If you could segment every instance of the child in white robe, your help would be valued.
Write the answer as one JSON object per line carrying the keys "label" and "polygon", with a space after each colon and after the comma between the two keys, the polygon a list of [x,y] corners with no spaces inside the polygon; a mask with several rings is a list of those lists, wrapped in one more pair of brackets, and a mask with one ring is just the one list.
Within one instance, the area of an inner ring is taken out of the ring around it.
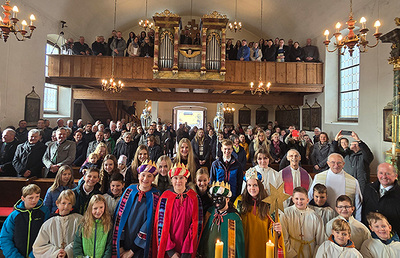
{"label": "child in white robe", "polygon": [[327,236],[331,234],[333,220],[334,221],[339,218],[346,220],[349,224],[351,229],[353,242],[357,250],[361,250],[360,249],[364,241],[372,237],[371,236],[369,229],[363,224],[355,219],[352,215],[355,209],[351,200],[348,196],[342,195],[337,198],[336,203],[336,208],[335,206],[336,211],[339,215],[333,219],[329,221],[326,225],[326,232]]}
{"label": "child in white robe", "polygon": [[370,228],[372,232],[372,238],[365,241],[362,246],[360,251],[364,258],[371,258],[375,257],[384,258],[400,257],[400,241],[399,237],[397,233],[392,231],[392,228],[388,221],[386,217],[379,213],[372,212],[367,215],[367,219]]}
{"label": "child in white robe", "polygon": [[286,250],[286,258],[299,257],[314,257],[315,252],[319,245],[320,245],[325,241],[324,226],[321,218],[311,209],[307,207],[308,200],[307,191],[304,187],[296,187],[293,192],[292,200],[295,205],[285,208],[284,212],[281,216],[281,222],[283,230],[284,242]]}
{"label": "child in white robe", "polygon": [[72,190],[68,189],[61,192],[56,202],[58,208],[51,218],[46,221],[42,226],[36,239],[33,245],[33,253],[35,257],[73,257],[73,250],[74,236],[82,219],[82,215],[75,213],[71,213],[73,205],[75,205],[75,195]]}
{"label": "child in white robe", "polygon": [[319,247],[315,257],[321,258],[330,257],[356,258],[361,258],[363,257],[359,251],[355,247],[354,243],[350,240],[351,236],[351,230],[349,224],[345,220],[341,219],[336,219],[332,224],[332,233],[328,239]]}
{"label": "child in white robe", "polygon": [[328,205],[327,200],[327,189],[325,185],[321,184],[316,184],[313,188],[313,199],[309,202],[308,206],[318,214],[321,218],[325,226],[328,221],[329,221],[335,217],[336,215],[335,211]]}

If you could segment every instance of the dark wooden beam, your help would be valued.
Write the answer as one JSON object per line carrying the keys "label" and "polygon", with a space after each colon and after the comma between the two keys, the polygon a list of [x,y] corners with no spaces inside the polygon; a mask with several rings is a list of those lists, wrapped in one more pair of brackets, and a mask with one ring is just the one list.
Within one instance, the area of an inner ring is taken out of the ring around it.
{"label": "dark wooden beam", "polygon": [[[249,89],[249,83],[236,83],[220,81],[211,81],[189,80],[170,80],[158,79],[150,80],[132,79],[128,79],[124,80],[125,88],[136,87],[161,88],[177,88],[200,89],[227,90],[238,90],[244,91]],[[308,93],[319,93],[323,91],[323,84],[293,84],[273,83],[270,89],[271,92],[285,92]],[[101,79],[77,77],[46,77],[46,82],[53,84],[66,86],[77,85],[86,85],[96,87],[100,87]]]}
{"label": "dark wooden beam", "polygon": [[193,93],[193,90],[195,89],[189,89],[189,93]]}
{"label": "dark wooden beam", "polygon": [[225,94],[226,92],[226,94],[230,94],[234,92],[234,90],[226,90]]}
{"label": "dark wooden beam", "polygon": [[105,92],[101,90],[73,89],[73,99],[86,99],[117,100],[131,100],[141,101],[147,99],[156,101],[175,102],[202,102],[213,103],[224,102],[244,104],[273,105],[303,105],[303,94],[290,94],[292,95],[285,94],[279,95],[275,94],[263,95],[262,96],[247,94],[233,94],[229,95],[223,94],[195,93],[182,93],[154,92],[150,91],[142,92],[137,92],[127,89],[120,93],[115,93]]}
{"label": "dark wooden beam", "polygon": [[159,92],[159,90],[157,88],[153,87],[149,87],[149,89],[150,89],[154,92]]}
{"label": "dark wooden beam", "polygon": [[208,92],[210,94],[214,92],[214,89],[209,89]]}
{"label": "dark wooden beam", "polygon": [[169,89],[171,92],[175,92],[175,88],[169,88]]}

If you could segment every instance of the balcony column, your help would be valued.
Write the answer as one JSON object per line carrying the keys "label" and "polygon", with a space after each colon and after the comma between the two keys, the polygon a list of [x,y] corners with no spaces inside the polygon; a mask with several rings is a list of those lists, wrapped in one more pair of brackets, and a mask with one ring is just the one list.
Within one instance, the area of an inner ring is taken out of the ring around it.
{"label": "balcony column", "polygon": [[220,59],[221,65],[220,74],[223,75],[225,75],[226,71],[225,62],[226,64],[226,28],[222,28],[221,30],[222,34],[221,43],[221,61]]}
{"label": "balcony column", "polygon": [[157,73],[159,69],[158,63],[159,55],[159,31],[160,27],[156,25],[155,30],[154,48],[154,58],[153,69],[153,73]]}
{"label": "balcony column", "polygon": [[175,73],[173,74],[178,73],[178,54],[179,36],[179,27],[174,27],[175,31],[174,36],[174,52],[173,65],[172,72]]}
{"label": "balcony column", "polygon": [[203,28],[202,31],[202,44],[201,61],[201,74],[205,74],[206,72],[206,54],[207,36],[207,28]]}

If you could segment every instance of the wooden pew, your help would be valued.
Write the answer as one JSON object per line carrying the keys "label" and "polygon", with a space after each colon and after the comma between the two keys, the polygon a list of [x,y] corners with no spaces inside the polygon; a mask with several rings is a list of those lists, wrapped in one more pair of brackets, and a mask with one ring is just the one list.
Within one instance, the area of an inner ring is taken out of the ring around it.
{"label": "wooden pew", "polygon": [[1,194],[0,203],[0,207],[13,207],[15,203],[19,200],[22,194],[21,193],[21,188],[33,182],[33,178],[25,179],[27,178],[9,177],[0,177],[0,184]]}

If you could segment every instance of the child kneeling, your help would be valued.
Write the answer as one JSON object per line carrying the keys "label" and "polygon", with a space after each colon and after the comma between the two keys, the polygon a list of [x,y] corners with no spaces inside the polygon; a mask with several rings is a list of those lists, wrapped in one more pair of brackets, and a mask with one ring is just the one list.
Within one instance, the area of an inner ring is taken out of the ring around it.
{"label": "child kneeling", "polygon": [[351,231],[350,226],[345,220],[341,219],[336,219],[332,224],[332,233],[328,239],[319,247],[315,257],[346,257],[350,258],[355,257],[364,257],[360,253],[355,247],[354,243],[350,239],[351,235]]}

